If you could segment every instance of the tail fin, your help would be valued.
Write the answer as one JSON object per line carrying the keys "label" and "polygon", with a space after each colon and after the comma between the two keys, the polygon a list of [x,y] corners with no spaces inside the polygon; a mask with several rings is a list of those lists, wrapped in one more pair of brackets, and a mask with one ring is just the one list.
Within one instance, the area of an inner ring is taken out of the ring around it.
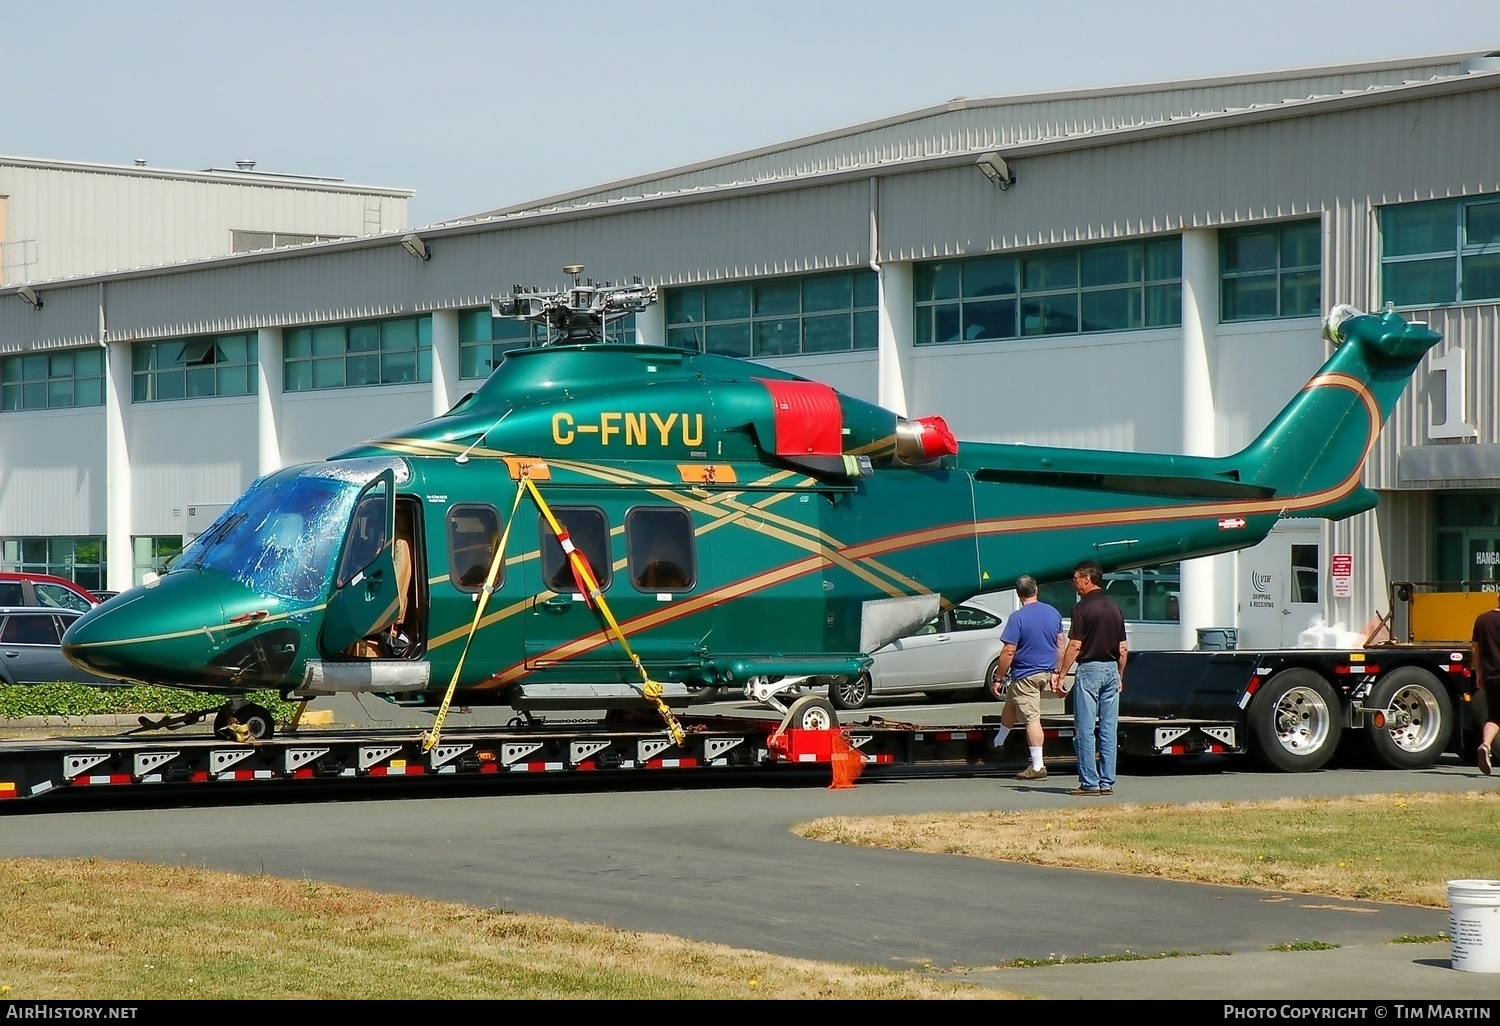
{"label": "tail fin", "polygon": [[1375,495],[1360,485],[1364,465],[1381,430],[1426,352],[1443,337],[1420,322],[1409,323],[1389,309],[1381,315],[1365,314],[1341,304],[1326,319],[1322,335],[1337,347],[1331,358],[1252,444],[1224,461],[1237,468],[1241,482],[1270,489],[1287,504],[1281,515],[1339,519],[1375,506]]}

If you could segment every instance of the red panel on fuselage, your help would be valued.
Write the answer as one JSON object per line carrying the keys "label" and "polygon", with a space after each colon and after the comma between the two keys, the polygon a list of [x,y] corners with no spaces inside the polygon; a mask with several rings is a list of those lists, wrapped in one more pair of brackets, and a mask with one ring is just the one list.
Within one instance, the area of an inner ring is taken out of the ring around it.
{"label": "red panel on fuselage", "polygon": [[775,449],[777,455],[840,455],[842,451],[842,414],[836,390],[819,382],[762,380],[772,398],[776,430]]}

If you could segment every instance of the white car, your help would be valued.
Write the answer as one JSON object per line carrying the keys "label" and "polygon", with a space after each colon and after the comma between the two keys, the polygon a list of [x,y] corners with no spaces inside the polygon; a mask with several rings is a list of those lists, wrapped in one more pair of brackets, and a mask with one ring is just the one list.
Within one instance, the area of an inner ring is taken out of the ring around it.
{"label": "white car", "polygon": [[908,635],[875,650],[869,671],[857,677],[830,678],[828,685],[829,699],[837,709],[858,709],[871,697],[903,694],[974,691],[974,698],[990,697],[986,689],[993,676],[1003,644],[1000,639],[1004,616],[988,606],[986,596],[977,596],[944,611]]}

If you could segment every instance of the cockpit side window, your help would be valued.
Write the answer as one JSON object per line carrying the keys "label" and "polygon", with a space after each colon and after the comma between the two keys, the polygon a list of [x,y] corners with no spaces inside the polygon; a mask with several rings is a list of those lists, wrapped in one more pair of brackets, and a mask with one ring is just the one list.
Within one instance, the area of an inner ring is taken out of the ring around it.
{"label": "cockpit side window", "polygon": [[347,543],[336,580],[338,587],[344,587],[373,561],[387,543],[387,531],[389,499],[383,481],[372,487],[359,501],[351,525]]}
{"label": "cockpit side window", "polygon": [[695,585],[697,573],[694,532],[691,513],[677,507],[636,507],[627,514],[625,524],[629,571],[635,588],[647,592],[689,591]]}
{"label": "cockpit side window", "polygon": [[[448,514],[448,536],[450,559],[450,581],[456,589],[466,592],[477,592],[482,590],[500,539],[500,516],[495,507],[485,504],[462,504],[451,507]],[[495,587],[499,588],[504,580],[505,568],[502,563],[495,581]]]}
{"label": "cockpit side window", "polygon": [[[601,590],[608,588],[612,575],[612,562],[608,521],[603,511],[594,507],[560,507],[553,507],[553,512],[577,549],[585,556]],[[577,591],[572,571],[557,538],[544,516],[538,518],[541,538],[541,568],[545,587],[557,593]]]}

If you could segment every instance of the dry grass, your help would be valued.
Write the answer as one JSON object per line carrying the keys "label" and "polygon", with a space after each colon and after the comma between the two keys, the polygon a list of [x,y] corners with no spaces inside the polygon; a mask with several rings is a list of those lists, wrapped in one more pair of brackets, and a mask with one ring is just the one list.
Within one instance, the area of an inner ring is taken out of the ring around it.
{"label": "dry grass", "polygon": [[1500,791],[1441,794],[1394,794],[1332,799],[1283,799],[1261,803],[1230,802],[1165,805],[1098,804],[1038,812],[992,812],[868,818],[830,817],[796,828],[800,835],[824,841],[1205,882],[1446,908],[1446,880],[1467,878],[1500,879]]}
{"label": "dry grass", "polygon": [[575,924],[564,920],[393,896],[319,883],[241,876],[194,869],[87,859],[0,861],[5,927],[0,933],[0,1000],[87,999],[420,999],[582,998],[637,999],[827,999],[1006,998],[1014,995],[878,968],[819,963],[664,936]]}

